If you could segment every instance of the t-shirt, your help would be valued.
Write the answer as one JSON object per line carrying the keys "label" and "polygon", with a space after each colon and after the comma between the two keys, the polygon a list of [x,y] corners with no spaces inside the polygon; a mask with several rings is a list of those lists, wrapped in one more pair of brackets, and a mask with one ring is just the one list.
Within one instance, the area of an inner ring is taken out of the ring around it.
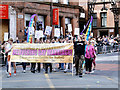
{"label": "t-shirt", "polygon": [[6,52],[7,50],[8,52],[9,50],[8,55],[11,55],[11,51],[9,51],[10,49],[12,48],[12,44],[11,46],[9,42],[6,46]]}
{"label": "t-shirt", "polygon": [[74,47],[76,56],[77,55],[84,55],[85,53],[85,42],[83,41],[79,42],[79,41],[75,42],[74,43]]}

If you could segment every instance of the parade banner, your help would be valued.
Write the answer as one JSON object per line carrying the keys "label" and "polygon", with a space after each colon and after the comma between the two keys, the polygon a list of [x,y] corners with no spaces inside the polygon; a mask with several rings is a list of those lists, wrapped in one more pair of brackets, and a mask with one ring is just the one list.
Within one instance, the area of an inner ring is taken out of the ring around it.
{"label": "parade banner", "polygon": [[12,49],[10,61],[13,62],[34,62],[49,63],[73,63],[73,43],[58,43],[42,44],[33,44],[27,43],[29,44],[13,44],[13,49]]}

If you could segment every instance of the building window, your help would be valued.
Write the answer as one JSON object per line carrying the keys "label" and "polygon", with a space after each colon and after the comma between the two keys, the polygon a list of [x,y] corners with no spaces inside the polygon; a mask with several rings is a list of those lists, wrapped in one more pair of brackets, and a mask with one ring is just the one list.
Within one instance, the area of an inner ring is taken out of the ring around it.
{"label": "building window", "polygon": [[60,1],[58,0],[52,0],[53,3],[58,3]]}
{"label": "building window", "polygon": [[101,13],[101,25],[102,27],[106,27],[107,25],[107,14],[108,13],[105,12]]}
{"label": "building window", "polygon": [[69,4],[69,0],[63,0],[63,4]]}
{"label": "building window", "polygon": [[97,13],[94,13],[93,16],[93,27],[97,27]]}

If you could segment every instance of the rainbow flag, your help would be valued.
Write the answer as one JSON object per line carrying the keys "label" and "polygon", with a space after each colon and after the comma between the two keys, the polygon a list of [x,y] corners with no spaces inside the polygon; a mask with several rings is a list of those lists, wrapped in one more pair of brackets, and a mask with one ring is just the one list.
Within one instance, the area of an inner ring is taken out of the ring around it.
{"label": "rainbow flag", "polygon": [[[88,41],[89,39],[90,34],[92,29],[92,25],[93,17],[91,15],[91,18],[88,28],[86,32],[86,35],[85,40]],[[84,68],[85,62],[85,60],[82,65],[83,69]],[[85,47],[85,52],[86,50],[86,48],[87,44]]]}
{"label": "rainbow flag", "polygon": [[[29,24],[29,27],[33,27],[34,17],[38,15],[36,14],[35,14],[31,16]],[[32,43],[32,34],[31,36],[29,32],[30,32],[29,28],[28,30],[27,41],[28,43]]]}
{"label": "rainbow flag", "polygon": [[91,15],[91,19],[87,30],[85,40],[88,41],[89,40],[90,32],[91,34],[92,25],[93,17]]}

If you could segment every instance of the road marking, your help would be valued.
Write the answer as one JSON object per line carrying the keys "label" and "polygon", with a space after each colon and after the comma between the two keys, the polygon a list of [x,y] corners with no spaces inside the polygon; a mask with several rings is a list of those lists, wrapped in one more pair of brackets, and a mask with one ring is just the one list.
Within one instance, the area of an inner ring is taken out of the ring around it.
{"label": "road marking", "polygon": [[49,87],[53,90],[55,90],[55,88],[53,84],[50,79],[48,74],[44,74],[48,83]]}
{"label": "road marking", "polygon": [[[118,82],[116,82],[116,80],[115,80],[106,76],[102,76],[105,77],[106,79],[113,81],[114,83],[120,84]],[[117,81],[118,81],[118,80]]]}

